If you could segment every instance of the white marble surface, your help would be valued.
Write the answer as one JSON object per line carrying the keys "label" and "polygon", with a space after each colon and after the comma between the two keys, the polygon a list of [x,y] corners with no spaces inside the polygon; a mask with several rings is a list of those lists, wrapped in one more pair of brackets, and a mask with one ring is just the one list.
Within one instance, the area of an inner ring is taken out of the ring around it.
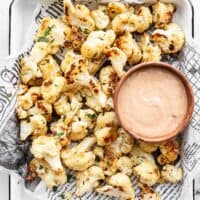
{"label": "white marble surface", "polygon": [[[23,195],[23,200],[36,200],[31,198],[31,197],[26,195],[20,186],[21,185],[19,179],[15,177],[16,178],[11,177],[10,190],[10,199],[9,196],[9,175],[4,173],[0,172],[0,200],[22,200],[19,196]],[[0,52],[0,58],[8,55],[8,32],[9,28],[8,24],[9,14],[8,10],[11,0],[0,0]],[[195,38],[194,38],[200,45],[200,0],[192,0],[193,6],[194,4],[195,16],[195,22],[194,20],[195,26],[195,35],[194,33]],[[23,27],[18,27],[14,26],[13,28],[15,29],[19,29],[23,28],[25,31],[30,19],[25,18],[27,19],[22,18],[23,23]],[[29,2],[30,3],[34,3],[34,0],[33,1],[27,0],[16,0],[16,2],[18,1],[22,1],[27,5],[25,6],[30,6]],[[12,49],[11,49],[13,53],[19,50],[20,46],[11,46]],[[26,12],[26,9],[24,9],[23,12]],[[200,179],[195,182],[200,182]],[[32,9],[34,9],[34,6],[32,6]]]}

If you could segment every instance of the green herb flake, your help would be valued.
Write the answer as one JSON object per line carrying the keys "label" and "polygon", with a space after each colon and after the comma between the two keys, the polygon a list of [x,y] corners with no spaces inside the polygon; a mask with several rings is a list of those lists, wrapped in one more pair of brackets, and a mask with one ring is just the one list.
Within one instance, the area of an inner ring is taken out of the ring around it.
{"label": "green herb flake", "polygon": [[8,98],[12,97],[12,93],[8,93],[6,94]]}
{"label": "green herb flake", "polygon": [[94,114],[89,114],[88,112],[87,117],[91,119],[95,119],[96,117],[96,115]]}
{"label": "green herb flake", "polygon": [[55,40],[50,40],[50,42],[48,38],[47,38],[50,33],[51,32],[54,27],[55,29],[55,25],[51,25],[53,26],[48,26],[47,31],[46,29],[44,33],[42,37],[41,35],[38,39],[38,42],[49,42],[51,43]]}
{"label": "green herb flake", "polygon": [[52,190],[54,191],[52,192],[56,192],[58,188],[59,187],[53,186]]}
{"label": "green herb flake", "polygon": [[57,136],[56,134],[57,138],[61,138],[65,133],[63,132],[58,133]]}
{"label": "green herb flake", "polygon": [[66,119],[66,115],[63,116],[63,121],[67,120]]}
{"label": "green herb flake", "polygon": [[41,164],[39,167],[39,170],[42,170],[44,168]]}

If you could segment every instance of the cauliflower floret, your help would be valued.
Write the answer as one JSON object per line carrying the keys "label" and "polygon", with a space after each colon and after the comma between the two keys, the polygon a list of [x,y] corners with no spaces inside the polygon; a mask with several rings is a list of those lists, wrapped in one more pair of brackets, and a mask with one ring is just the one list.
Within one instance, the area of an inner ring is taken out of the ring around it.
{"label": "cauliflower floret", "polygon": [[155,163],[153,163],[150,161],[144,161],[142,162],[133,168],[133,171],[136,176],[138,176],[140,182],[149,185],[147,186],[151,186],[155,184],[159,181],[160,177],[160,172],[158,168]]}
{"label": "cauliflower floret", "polygon": [[152,16],[151,12],[149,8],[145,6],[139,6],[137,10],[136,8],[136,14],[138,15],[138,19],[137,32],[141,33],[148,29],[149,29],[150,25],[151,27],[152,21]]}
{"label": "cauliflower floret", "polygon": [[64,94],[60,96],[60,97],[56,102],[55,100],[54,107],[54,108],[57,114],[61,116],[62,115],[63,115],[71,110],[71,108],[69,100],[67,95]]}
{"label": "cauliflower floret", "polygon": [[65,57],[61,64],[61,68],[63,72],[67,82],[66,89],[67,91],[78,90],[81,86],[82,85],[88,84],[90,77],[87,69],[88,61],[87,59],[80,55],[73,52],[75,51],[72,50],[70,50],[66,52]]}
{"label": "cauliflower floret", "polygon": [[56,76],[60,76],[61,75],[61,71],[59,66],[55,60],[54,60],[52,56],[48,56],[44,58],[38,65],[39,69],[40,69],[42,74],[42,78],[45,80],[53,78]]}
{"label": "cauliflower floret", "polygon": [[[36,42],[49,44],[48,45],[48,48],[46,49],[45,50],[47,54],[53,54],[57,52],[61,46],[63,46],[66,39],[69,36],[70,32],[70,28],[63,22],[59,19],[55,19],[48,17],[44,18],[43,19],[39,27],[36,37]],[[32,58],[34,57],[36,59],[32,59],[37,62],[38,62],[41,60],[41,56],[37,54],[37,56],[35,53],[33,57],[33,51],[31,56]]]}
{"label": "cauliflower floret", "polygon": [[103,147],[97,146],[96,145],[93,151],[96,157],[95,161],[96,160],[99,162],[102,158],[103,160],[104,155],[104,151]]}
{"label": "cauliflower floret", "polygon": [[93,75],[97,74],[96,73],[101,67],[103,63],[104,62],[100,59],[96,60],[92,59],[93,60],[89,60],[88,65],[88,70],[89,74]]}
{"label": "cauliflower floret", "polygon": [[[75,95],[71,93],[64,93],[66,94],[62,94],[58,100],[54,103],[54,108],[57,114],[61,116],[64,115],[66,115],[67,120],[70,121],[78,111],[81,108],[82,104],[77,98],[76,95]],[[65,123],[69,123],[66,121],[65,119]]]}
{"label": "cauliflower floret", "polygon": [[97,163],[99,167],[101,167],[103,170],[105,175],[107,176],[111,176],[117,172],[118,168],[118,159],[114,153],[110,151],[105,148],[103,152],[103,157],[99,159],[98,157],[95,158],[100,160],[98,160],[98,162]]}
{"label": "cauliflower floret", "polygon": [[17,109],[17,112],[19,119],[23,119],[27,117],[28,115],[27,110],[29,109],[34,105],[37,100],[37,99],[41,97],[41,88],[39,87],[32,87],[25,91],[27,92],[22,94],[23,95],[18,95],[17,100],[18,98],[18,105],[16,111]]}
{"label": "cauliflower floret", "polygon": [[132,174],[133,170],[132,171],[133,164],[130,158],[126,156],[123,156],[119,158],[117,162],[117,166],[119,171],[122,171],[120,172],[129,176]]}
{"label": "cauliflower floret", "polygon": [[37,114],[35,115],[30,117],[29,119],[23,120],[20,121],[20,138],[22,141],[26,140],[28,136],[33,135],[33,136],[44,135],[47,131],[47,124],[46,119],[41,115]]}
{"label": "cauliflower floret", "polygon": [[107,30],[106,32],[104,31],[98,30],[100,31],[94,31],[89,34],[86,41],[82,44],[81,50],[81,54],[85,57],[91,59],[97,59],[101,57],[105,49],[110,47],[111,45],[114,41],[116,37],[116,36],[113,30]]}
{"label": "cauliflower floret", "polygon": [[59,173],[61,171],[63,171],[63,167],[61,162],[60,155],[61,146],[54,137],[50,136],[39,136],[38,138],[34,139],[32,144],[31,151],[31,152],[35,158],[39,159],[43,159],[48,163],[52,170]]}
{"label": "cauliflower floret", "polygon": [[128,199],[133,200],[135,199],[134,190],[134,189],[132,186],[132,184],[130,178],[126,175],[122,173],[118,173],[114,175],[108,180],[108,185],[103,186],[96,189],[97,192],[103,194],[111,196],[116,197],[122,200]]}
{"label": "cauliflower floret", "polygon": [[103,68],[102,68],[100,72],[99,77],[101,84],[103,92],[107,95],[113,95],[116,87],[116,85],[119,80],[119,78],[117,74],[113,68],[111,67],[113,66],[107,66]]}
{"label": "cauliflower floret", "polygon": [[126,12],[116,15],[111,23],[112,24],[112,28],[115,32],[116,34],[120,34],[124,32],[125,31],[131,32],[135,32],[137,30],[138,24],[138,16],[130,12]]}
{"label": "cauliflower floret", "polygon": [[162,170],[161,173],[161,177],[166,181],[172,183],[176,183],[182,180],[183,176],[183,172],[182,168],[176,168],[175,166],[171,165],[165,165]]}
{"label": "cauliflower floret", "polygon": [[21,74],[20,74],[22,82],[25,84],[27,84],[31,85],[31,82],[36,81],[37,81],[37,80],[42,78],[42,73],[41,71],[35,62],[29,57],[25,57],[25,58],[21,60]]}
{"label": "cauliflower floret", "polygon": [[96,142],[96,138],[94,137],[87,137],[77,145],[73,147],[70,149],[63,149],[61,155],[63,162],[68,168],[77,171],[83,171],[85,170],[94,164],[95,158],[95,154],[91,151],[90,150],[92,147]]}
{"label": "cauliflower floret", "polygon": [[117,132],[118,132],[118,136],[116,140],[111,144],[106,147],[107,150],[113,153],[116,157],[120,157],[122,154],[126,154],[130,153],[134,143],[134,140],[132,136],[126,132],[121,128],[119,128]]}
{"label": "cauliflower floret", "polygon": [[101,129],[105,127],[117,127],[118,124],[115,112],[111,111],[111,112],[100,113],[98,117],[97,116],[96,129]]}
{"label": "cauliflower floret", "polygon": [[50,189],[54,187],[55,186],[63,185],[67,180],[67,178],[66,173],[64,168],[60,171],[59,172],[52,170],[51,166],[46,162],[45,161],[40,159],[36,159],[34,158],[30,163],[30,168],[34,169],[38,176],[45,182],[46,186]]}
{"label": "cauliflower floret", "polygon": [[156,151],[158,149],[159,145],[158,143],[150,143],[142,141],[138,141],[139,145],[139,146],[143,151],[148,153],[152,153]]}
{"label": "cauliflower floret", "polygon": [[99,185],[99,180],[104,180],[105,177],[104,176],[103,170],[99,167],[95,166],[93,166],[91,167],[85,171],[81,172],[78,172],[76,175],[76,183],[77,189],[76,194],[77,196],[81,196],[86,192],[90,192]]}
{"label": "cauliflower floret", "polygon": [[74,141],[80,140],[87,136],[88,132],[93,128],[94,128],[96,120],[96,114],[93,110],[89,109],[80,109],[76,116],[74,118],[71,124],[71,129],[70,138],[73,142]]}
{"label": "cauliflower floret", "polygon": [[141,37],[140,47],[141,47],[143,54],[142,62],[159,61],[161,60],[161,50],[158,45],[155,44],[150,41],[150,38],[148,34],[146,33],[144,33]]}
{"label": "cauliflower floret", "polygon": [[127,58],[126,54],[123,51],[116,47],[112,47],[112,48],[106,50],[105,53],[105,54],[107,57],[111,62],[113,68],[116,72],[119,77],[122,77],[120,76],[124,75],[125,71],[123,69],[126,64]]}
{"label": "cauliflower floret", "polygon": [[128,60],[128,61],[130,65],[138,63],[142,58],[142,53],[140,48],[136,41],[133,38],[131,33],[126,31],[123,35],[119,36],[118,38],[115,42],[115,46],[122,50],[127,56]]}
{"label": "cauliflower floret", "polygon": [[80,28],[88,31],[86,32],[90,32],[93,31],[95,27],[95,23],[93,19],[90,15],[90,11],[85,5],[77,4],[78,5],[74,6],[71,0],[64,0],[64,7],[67,20],[69,24],[73,27],[73,26],[78,27],[82,27]]}
{"label": "cauliflower floret", "polygon": [[185,35],[181,27],[178,25],[174,23],[171,23],[167,25],[162,29],[158,29],[153,32],[151,37],[154,42],[159,45],[162,50],[163,53],[169,54],[178,53],[183,47],[185,43]]}
{"label": "cauliflower floret", "polygon": [[160,200],[160,195],[157,193],[145,193],[147,194],[142,194],[140,198],[138,199],[141,200]]}
{"label": "cauliflower floret", "polygon": [[[162,157],[164,160],[161,161],[166,161],[167,164],[176,160],[177,160],[177,159],[180,154],[181,147],[177,139],[171,139],[173,140],[169,140],[161,143],[159,146]],[[161,163],[165,164],[163,162]]]}
{"label": "cauliflower floret", "polygon": [[104,29],[109,25],[110,21],[109,16],[105,14],[102,10],[98,8],[99,9],[91,11],[91,15],[93,18],[95,22],[96,27],[99,29]]}
{"label": "cauliflower floret", "polygon": [[155,3],[152,7],[153,13],[153,23],[154,23],[156,28],[161,28],[172,21],[172,18],[174,13],[176,9],[175,5],[168,3],[163,3],[159,1],[160,2]]}
{"label": "cauliflower floret", "polygon": [[20,82],[18,89],[18,93],[17,91],[18,96],[25,94],[28,90],[28,86],[21,83]]}
{"label": "cauliflower floret", "polygon": [[31,108],[27,111],[28,113],[28,115],[33,115],[40,114],[44,116],[47,121],[47,122],[51,121],[52,117],[52,105],[44,100],[38,100],[37,102],[36,100],[35,106]]}
{"label": "cauliflower floret", "polygon": [[126,8],[124,4],[119,2],[112,2],[108,3],[107,9],[108,15],[112,18],[113,18],[117,15],[125,12],[126,10]]}
{"label": "cauliflower floret", "polygon": [[137,166],[144,162],[152,162],[150,163],[155,164],[155,161],[153,156],[149,153],[147,153],[142,150],[137,146],[136,146],[133,148],[132,149],[130,153],[131,159],[133,163],[133,166]]}
{"label": "cauliflower floret", "polygon": [[57,100],[61,93],[62,92],[64,91],[66,83],[66,81],[64,77],[60,76],[61,77],[55,77],[51,79],[45,80],[42,85],[41,88],[42,95],[44,99],[45,100],[50,103],[54,103]]}
{"label": "cauliflower floret", "polygon": [[101,146],[105,146],[110,144],[116,139],[117,135],[116,130],[114,128],[110,127],[106,127],[99,129],[95,131],[95,135],[97,139],[97,144]]}

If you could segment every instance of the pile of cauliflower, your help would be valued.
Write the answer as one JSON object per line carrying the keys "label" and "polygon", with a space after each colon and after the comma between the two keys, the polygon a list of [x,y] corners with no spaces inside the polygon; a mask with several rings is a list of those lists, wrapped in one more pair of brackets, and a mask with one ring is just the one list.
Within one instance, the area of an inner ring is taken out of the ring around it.
{"label": "pile of cauliflower", "polygon": [[[75,5],[69,0],[64,0],[64,14],[61,18],[57,19],[47,17],[42,20],[36,35],[34,45],[29,55],[21,59],[21,82],[19,87],[17,113],[20,123],[20,137],[21,141],[31,140],[31,151],[33,158],[29,166],[29,177],[30,181],[38,175],[45,183],[50,188],[67,183],[67,175],[72,169],[75,175],[77,188],[76,195],[81,196],[87,192],[95,191],[99,193],[116,197],[123,200],[135,200],[135,195],[131,180],[133,176],[137,178],[141,191],[140,200],[160,200],[159,194],[153,191],[152,186],[164,182],[177,183],[183,178],[183,170],[174,165],[180,154],[180,144],[177,138],[158,143],[148,143],[136,140],[120,127],[113,108],[113,96],[116,85],[125,72],[125,66],[132,66],[140,62],[160,61],[163,54],[173,54],[179,52],[184,46],[185,38],[182,29],[176,24],[171,22],[176,8],[173,4],[167,4],[158,2],[150,7],[142,6],[131,6],[116,2],[101,5],[95,10],[90,10],[84,5],[79,4]],[[57,58],[61,51],[65,56],[60,63]],[[146,31],[151,28],[151,34]]]}

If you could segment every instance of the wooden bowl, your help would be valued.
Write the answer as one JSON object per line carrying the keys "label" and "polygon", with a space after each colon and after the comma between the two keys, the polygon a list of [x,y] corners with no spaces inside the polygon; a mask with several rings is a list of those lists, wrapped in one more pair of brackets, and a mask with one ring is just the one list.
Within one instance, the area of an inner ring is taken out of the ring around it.
{"label": "wooden bowl", "polygon": [[[173,66],[169,64],[161,62],[149,62],[145,63],[139,64],[133,67],[122,77],[117,86],[114,97],[114,108],[118,119],[121,124],[122,127],[137,139],[139,139],[148,142],[158,142],[170,139],[180,133],[189,123],[190,119],[191,119],[194,107],[194,97],[192,89],[189,82],[185,76],[178,70]],[[135,72],[141,69],[150,68],[148,67],[153,67],[164,68],[175,74],[182,82],[185,88],[186,94],[187,94],[188,102],[187,111],[183,120],[181,124],[173,131],[169,133],[163,134],[162,136],[152,137],[153,136],[146,137],[140,135],[134,132],[127,127],[122,123],[122,119],[119,111],[118,106],[120,104],[119,99],[119,91],[121,90],[121,86],[125,83],[128,77]]]}

